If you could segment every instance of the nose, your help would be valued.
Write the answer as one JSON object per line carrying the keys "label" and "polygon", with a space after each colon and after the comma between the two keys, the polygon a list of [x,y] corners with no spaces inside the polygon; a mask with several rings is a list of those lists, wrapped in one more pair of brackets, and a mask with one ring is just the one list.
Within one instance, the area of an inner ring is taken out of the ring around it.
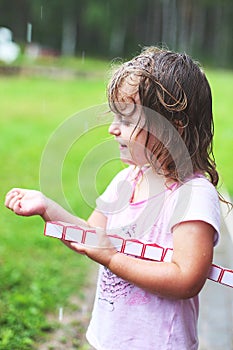
{"label": "nose", "polygon": [[120,125],[118,122],[114,121],[113,121],[110,126],[108,131],[109,133],[110,134],[115,136],[119,136],[121,134]]}

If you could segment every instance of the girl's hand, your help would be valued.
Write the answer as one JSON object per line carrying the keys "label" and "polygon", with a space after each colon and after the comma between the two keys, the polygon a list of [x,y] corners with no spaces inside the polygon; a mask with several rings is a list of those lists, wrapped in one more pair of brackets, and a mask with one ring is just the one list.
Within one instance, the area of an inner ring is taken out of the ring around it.
{"label": "girl's hand", "polygon": [[18,188],[14,188],[8,192],[5,199],[5,206],[13,211],[15,214],[23,216],[41,215],[42,216],[45,212],[47,208],[46,207],[46,198],[41,192],[34,190],[22,189]]}
{"label": "girl's hand", "polygon": [[63,243],[69,247],[71,249],[80,254],[83,254],[87,256],[94,261],[107,267],[109,266],[112,258],[116,253],[118,253],[114,246],[111,243],[109,239],[106,234],[102,228],[96,228],[96,233],[98,236],[98,246],[94,247],[88,246],[83,244],[79,244],[74,242],[63,241]]}

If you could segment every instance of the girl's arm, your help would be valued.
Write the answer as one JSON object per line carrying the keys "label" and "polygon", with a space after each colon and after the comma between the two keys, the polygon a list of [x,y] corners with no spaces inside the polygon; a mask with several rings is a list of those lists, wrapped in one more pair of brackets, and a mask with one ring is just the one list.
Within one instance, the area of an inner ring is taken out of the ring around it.
{"label": "girl's arm", "polygon": [[6,207],[10,209],[18,215],[25,216],[40,215],[44,221],[61,221],[73,224],[80,225],[87,225],[100,227],[105,228],[106,220],[103,214],[97,212],[92,214],[90,223],[89,220],[86,221],[70,213],[63,208],[58,204],[43,194],[39,191],[18,188],[14,188],[8,192],[6,196],[5,203]]}
{"label": "girl's arm", "polygon": [[64,242],[69,247],[79,253],[83,253],[93,260],[107,267],[114,273],[120,277],[144,289],[162,296],[172,298],[189,298],[194,296],[200,291],[206,280],[212,262],[213,254],[213,246],[214,230],[212,226],[202,221],[197,221],[183,222],[175,227],[173,233],[173,257],[171,263],[150,261],[135,258],[119,253],[112,246],[104,231],[106,226],[106,219],[104,215],[94,210],[87,222],[69,213],[52,200],[45,197],[42,193],[38,191],[19,189],[13,189],[7,194],[5,204],[9,209],[13,210],[16,214],[24,216],[39,215],[46,221],[58,220],[79,225],[88,225],[103,228],[98,230],[99,242],[99,248],[93,248],[70,242]]}
{"label": "girl's arm", "polygon": [[173,257],[171,262],[158,262],[139,259],[116,252],[110,245],[106,237],[103,233],[99,232],[102,249],[84,248],[75,243],[71,243],[71,248],[77,251],[80,251],[99,263],[104,265],[117,275],[122,278],[146,290],[164,297],[179,299],[184,299],[192,297],[199,293],[205,282],[212,262],[213,254],[213,248],[214,230],[212,226],[202,221],[192,221],[182,223],[176,226],[173,233],[174,237],[174,250]]}

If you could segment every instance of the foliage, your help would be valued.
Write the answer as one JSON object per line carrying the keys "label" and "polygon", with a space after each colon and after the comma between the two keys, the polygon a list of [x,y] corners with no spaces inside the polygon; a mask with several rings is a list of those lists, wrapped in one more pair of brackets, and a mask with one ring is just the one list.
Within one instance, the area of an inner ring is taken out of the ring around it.
{"label": "foliage", "polygon": [[104,0],[65,0],[30,0],[1,0],[0,5],[0,24],[12,28],[14,35],[14,39],[24,47],[27,43],[27,23],[32,23],[32,41],[47,49],[53,50],[55,54],[61,53],[66,55],[73,54],[81,55],[83,51],[88,55],[98,56],[107,58],[122,57],[129,57],[139,51],[141,46],[164,44],[173,50],[184,51],[206,62],[223,67],[232,67],[233,44],[232,39],[232,25],[233,5],[232,0],[192,0],[188,1],[182,0],[130,0],[126,1]]}

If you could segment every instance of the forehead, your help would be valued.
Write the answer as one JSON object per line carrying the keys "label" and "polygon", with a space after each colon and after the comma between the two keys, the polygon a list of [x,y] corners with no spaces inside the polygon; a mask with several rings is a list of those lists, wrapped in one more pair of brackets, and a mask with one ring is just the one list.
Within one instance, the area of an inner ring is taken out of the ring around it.
{"label": "forehead", "polygon": [[131,74],[121,76],[115,81],[113,80],[109,90],[109,101],[110,107],[113,112],[127,114],[131,113],[125,113],[135,108],[135,105],[140,105],[139,90],[139,82],[140,78],[136,75],[131,73]]}
{"label": "forehead", "polygon": [[140,77],[137,75],[132,73],[122,78],[118,87],[117,95],[120,100],[127,100],[127,98],[134,98],[135,102],[137,99],[139,102],[139,97],[138,93],[139,89]]}

